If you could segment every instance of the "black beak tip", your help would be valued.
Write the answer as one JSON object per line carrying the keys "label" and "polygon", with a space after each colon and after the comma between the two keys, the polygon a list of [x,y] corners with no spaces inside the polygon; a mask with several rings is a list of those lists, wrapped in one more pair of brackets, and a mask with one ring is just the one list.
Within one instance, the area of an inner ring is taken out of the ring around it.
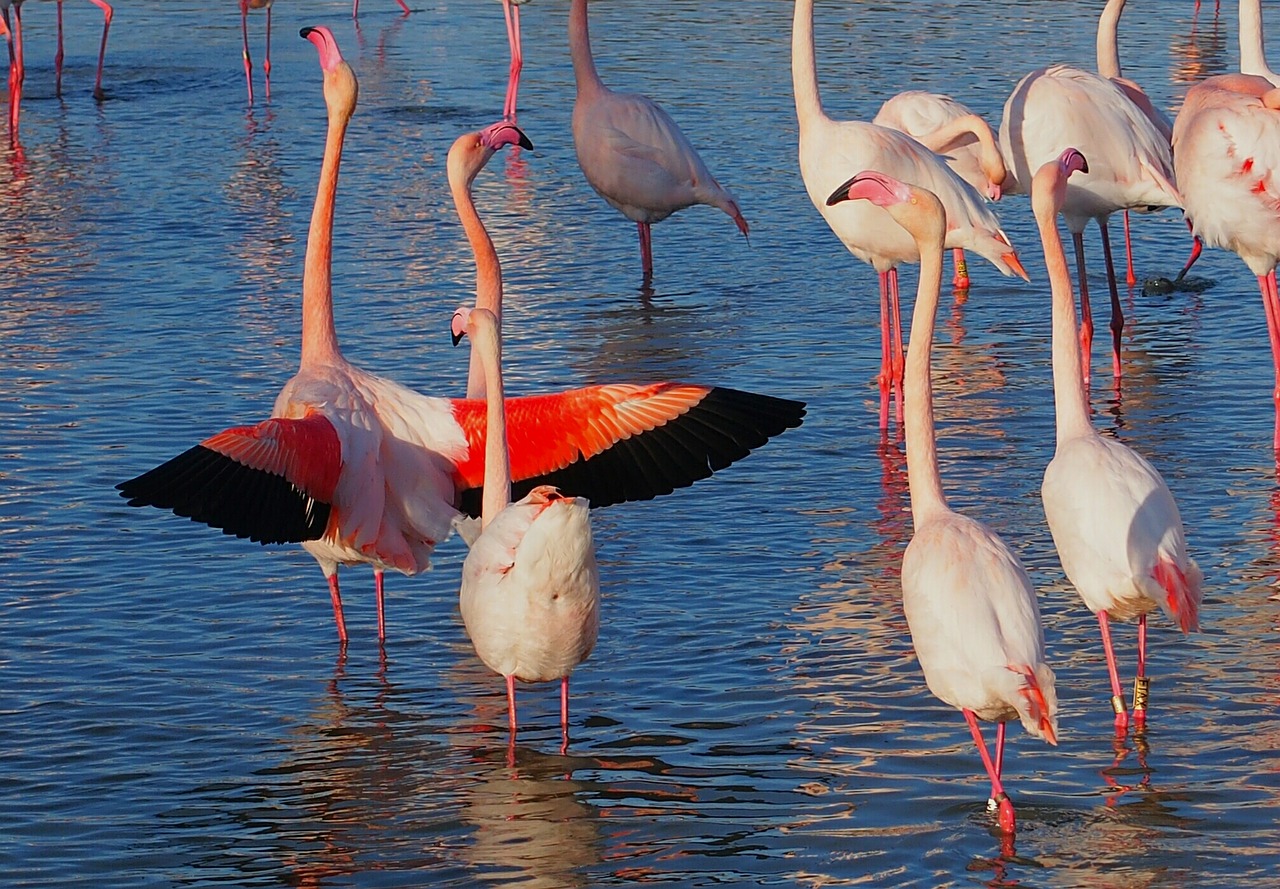
{"label": "black beak tip", "polygon": [[310,33],[314,30],[312,27],[308,26],[300,29],[299,33],[301,37],[305,39],[309,37]]}

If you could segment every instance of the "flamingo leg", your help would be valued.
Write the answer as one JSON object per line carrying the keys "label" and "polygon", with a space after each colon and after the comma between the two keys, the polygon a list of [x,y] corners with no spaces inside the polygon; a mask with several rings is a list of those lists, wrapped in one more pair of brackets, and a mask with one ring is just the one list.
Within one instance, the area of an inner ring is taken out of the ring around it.
{"label": "flamingo leg", "polygon": [[1192,223],[1189,219],[1185,219],[1186,224],[1193,237],[1193,244],[1191,254],[1181,270],[1174,280],[1175,284],[1181,282],[1194,264],[1200,256],[1203,250],[1203,245],[1201,239],[1197,236],[1195,236]]}
{"label": "flamingo leg", "polygon": [[520,75],[522,70],[522,57],[519,16],[519,7],[511,4],[510,0],[503,0],[504,14],[506,21],[511,57],[509,72],[509,81],[504,106],[504,119],[516,122],[516,109]]}
{"label": "flamingo leg", "polygon": [[265,96],[268,101],[270,100],[270,82],[271,62],[270,58],[271,38],[272,10],[272,6],[266,6],[266,34],[264,66]]}
{"label": "flamingo leg", "polygon": [[646,284],[651,281],[653,274],[653,264],[651,240],[651,227],[649,223],[643,222],[637,222],[641,252],[643,276]]}
{"label": "flamingo leg", "polygon": [[1137,281],[1133,263],[1131,242],[1129,213],[1127,209],[1123,213],[1126,257],[1126,285],[1131,288],[1136,285]]}
{"label": "flamingo leg", "polygon": [[997,735],[995,757],[995,770],[997,777],[1002,776],[1002,767],[1005,747],[1006,731],[1006,722],[999,722],[997,725]]}
{"label": "flamingo leg", "polygon": [[1138,628],[1138,665],[1135,680],[1132,706],[1135,729],[1139,729],[1145,725],[1146,721],[1150,679],[1145,675],[1147,645],[1147,616],[1144,614],[1139,617]]}
{"label": "flamingo leg", "polygon": [[13,6],[12,35],[10,46],[9,102],[10,143],[16,147],[18,139],[21,95],[25,76],[25,69],[22,37],[21,6]]}
{"label": "flamingo leg", "polygon": [[964,250],[961,248],[953,248],[953,262],[954,268],[953,287],[957,289],[968,289],[970,286],[970,282]]}
{"label": "flamingo leg", "polygon": [[562,745],[560,751],[561,755],[567,755],[569,739],[568,719],[569,687],[569,676],[562,677],[561,686],[561,713]]}
{"label": "flamingo leg", "polygon": [[509,729],[513,744],[517,729],[517,722],[515,692],[515,678],[513,673],[505,677],[506,683],[508,703]]}
{"label": "flamingo leg", "polygon": [[339,587],[338,575],[336,571],[328,577],[328,582],[337,630],[340,643],[345,644],[348,640]]}
{"label": "flamingo leg", "polygon": [[1115,658],[1110,635],[1108,615],[1105,610],[1099,610],[1097,614],[1106,658],[1108,666],[1113,694],[1111,700],[1112,705],[1115,712],[1115,728],[1123,730],[1128,726],[1128,716],[1121,690]]}
{"label": "flamingo leg", "polygon": [[1278,292],[1276,272],[1273,268],[1268,274],[1259,276],[1258,279],[1266,314],[1275,370],[1275,384],[1273,392],[1273,400],[1276,411],[1276,418],[1273,436],[1273,448],[1276,452],[1277,466],[1280,467],[1280,292]]}
{"label": "flamingo leg", "polygon": [[1113,373],[1117,386],[1122,375],[1121,360],[1121,344],[1124,320],[1113,263],[1106,217],[1098,220],[1111,300],[1111,317],[1110,326],[1112,334],[1113,356]]}
{"label": "flamingo leg", "polygon": [[113,7],[104,0],[89,0],[104,11],[104,26],[100,43],[100,50],[94,90],[94,98],[100,102],[104,97],[102,86],[103,71],[105,62],[105,53],[109,30],[113,17]]}
{"label": "flamingo leg", "polygon": [[409,15],[411,12],[411,8],[407,5],[406,0],[397,0],[398,5],[400,6],[403,11],[404,15]]}
{"label": "flamingo leg", "polygon": [[877,380],[880,393],[880,405],[879,420],[881,432],[886,431],[888,427],[888,413],[892,375],[891,336],[891,329],[889,303],[889,287],[888,272],[879,273],[880,296],[881,358],[881,369]]}
{"label": "flamingo leg", "polygon": [[1093,335],[1093,325],[1089,300],[1084,250],[1082,233],[1072,233],[1077,270],[1081,321],[1080,337],[1083,381],[1087,392],[1089,387],[1091,372],[1091,346]]}
{"label": "flamingo leg", "polygon": [[243,48],[242,52],[247,84],[249,104],[253,104],[252,66],[247,33],[248,0],[240,0],[240,4],[242,23]]}
{"label": "flamingo leg", "polygon": [[898,282],[898,273],[896,267],[889,270],[890,294],[890,304],[893,336],[891,344],[892,354],[893,388],[896,421],[901,427],[904,421],[904,398],[905,352],[903,344],[900,297]]}
{"label": "flamingo leg", "polygon": [[65,55],[64,50],[63,27],[63,0],[57,0],[56,14],[57,32],[57,39],[55,55],[55,95],[60,98],[61,94],[62,72]]}
{"label": "flamingo leg", "polygon": [[1002,830],[1010,834],[1014,833],[1016,828],[1015,814],[1012,803],[1003,787],[999,773],[991,758],[978,725],[976,715],[966,708],[963,712],[978,750],[991,781],[991,799],[996,805],[998,812],[998,822]]}
{"label": "flamingo leg", "polygon": [[384,572],[380,569],[374,569],[375,589],[375,593],[377,617],[378,637],[380,643],[385,640],[384,591]]}

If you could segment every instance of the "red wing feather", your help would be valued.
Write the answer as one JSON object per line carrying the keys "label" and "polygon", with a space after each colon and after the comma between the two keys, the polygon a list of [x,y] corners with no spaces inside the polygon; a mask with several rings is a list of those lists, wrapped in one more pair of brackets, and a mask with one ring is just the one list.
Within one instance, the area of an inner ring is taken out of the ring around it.
{"label": "red wing feather", "polygon": [[341,443],[331,422],[320,413],[310,412],[303,419],[273,418],[251,426],[232,427],[205,440],[201,445],[249,467],[283,477],[308,495],[323,502],[332,502],[342,466]]}

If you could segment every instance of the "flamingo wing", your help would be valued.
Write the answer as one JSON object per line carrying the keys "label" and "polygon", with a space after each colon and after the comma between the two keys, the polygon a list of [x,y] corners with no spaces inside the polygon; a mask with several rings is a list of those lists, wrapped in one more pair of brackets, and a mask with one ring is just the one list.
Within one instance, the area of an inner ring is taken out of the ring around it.
{"label": "flamingo wing", "polygon": [[[645,385],[617,384],[590,387],[552,395],[513,398],[506,402],[514,500],[541,484],[555,485],[565,496],[585,496],[594,507],[653,498],[690,485],[735,462],[783,431],[800,425],[806,409],[802,402],[728,389],[679,383],[661,383]],[[484,473],[485,407],[484,399],[455,400],[455,416],[469,440],[469,455],[456,466],[461,510],[470,515],[479,516]]]}
{"label": "flamingo wing", "polygon": [[225,533],[264,544],[297,542],[319,539],[325,533],[342,464],[341,445],[332,422],[317,412],[298,419],[273,418],[251,426],[233,427],[215,435],[144,474],[116,486],[131,506],[156,506],[220,529]]}

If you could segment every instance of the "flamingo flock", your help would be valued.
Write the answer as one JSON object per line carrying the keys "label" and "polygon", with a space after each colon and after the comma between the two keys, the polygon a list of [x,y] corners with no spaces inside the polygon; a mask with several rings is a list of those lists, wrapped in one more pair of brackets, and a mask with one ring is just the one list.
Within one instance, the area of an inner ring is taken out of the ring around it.
{"label": "flamingo flock", "polygon": [[[952,250],[955,289],[972,287],[966,250],[1046,295],[1056,451],[1044,470],[1041,503],[1063,572],[1099,625],[1115,731],[1145,730],[1151,717],[1146,618],[1160,611],[1184,634],[1198,630],[1205,578],[1192,553],[1173,491],[1150,460],[1093,427],[1089,398],[1092,324],[1082,235],[1090,219],[1099,227],[1110,294],[1113,378],[1121,381],[1124,321],[1107,223],[1114,213],[1182,210],[1196,244],[1237,252],[1259,282],[1275,366],[1275,454],[1280,464],[1280,80],[1265,63],[1260,0],[1240,0],[1240,70],[1192,85],[1172,125],[1138,85],[1121,75],[1116,30],[1126,0],[1106,0],[1099,19],[1096,72],[1060,62],[1037,68],[1013,84],[997,130],[952,96],[909,89],[890,98],[871,121],[832,119],[820,99],[813,0],[794,0],[791,24],[791,87],[797,119],[797,168],[809,200],[845,249],[876,269],[880,293],[879,429],[897,421],[905,435],[913,534],[901,560],[902,606],[927,689],[963,715],[982,760],[999,831],[1012,837],[1018,825],[1003,769],[1008,721],[1052,745],[1059,742],[1059,698],[1035,586],[1015,551],[987,524],[951,509],[944,494],[933,415],[931,350],[946,253]],[[533,145],[516,120],[522,63],[519,0],[502,0],[511,62],[498,122],[458,136],[447,155],[451,199],[476,264],[475,300],[452,315],[451,336],[470,345],[466,396],[421,393],[357,367],[339,349],[332,279],[334,217],[343,151],[358,92],[356,74],[326,26],[301,29],[318,54],[328,121],[302,274],[300,359],[268,415],[256,414],[117,486],[130,505],[162,508],[232,535],[265,544],[302,544],[325,576],[340,645],[349,641],[338,575],[342,567],[367,566],[373,571],[378,640],[386,640],[384,572],[417,575],[455,530],[469,548],[459,585],[459,611],[478,659],[505,680],[510,744],[517,737],[516,682],[560,682],[562,753],[569,747],[569,676],[591,654],[604,621],[591,510],[673,494],[735,463],[804,420],[801,401],[704,383],[663,380],[624,381],[511,397],[503,385],[502,265],[471,186],[501,149]],[[672,114],[643,94],[613,92],[601,78],[590,44],[587,0],[570,0],[567,41],[576,92],[571,137],[584,180],[606,203],[637,224],[644,286],[655,278],[651,225],[700,203],[723,211],[745,237],[750,229],[737,198],[715,178]],[[1048,276],[1047,286],[1032,282],[991,203],[1017,194],[1029,197]],[[10,57],[10,138],[16,143],[22,79],[21,0],[0,0]],[[1138,624],[1132,706],[1126,704],[1112,633],[1115,622]],[[269,99],[271,0],[240,0],[246,81],[254,101],[246,16],[252,8],[266,12],[265,90]],[[903,340],[897,270],[903,263],[921,266],[908,343]],[[1060,216],[1072,238],[1076,273],[1073,281],[1058,224]],[[988,750],[979,721],[995,722],[995,751]],[[1135,281],[1126,214],[1127,282]]]}

